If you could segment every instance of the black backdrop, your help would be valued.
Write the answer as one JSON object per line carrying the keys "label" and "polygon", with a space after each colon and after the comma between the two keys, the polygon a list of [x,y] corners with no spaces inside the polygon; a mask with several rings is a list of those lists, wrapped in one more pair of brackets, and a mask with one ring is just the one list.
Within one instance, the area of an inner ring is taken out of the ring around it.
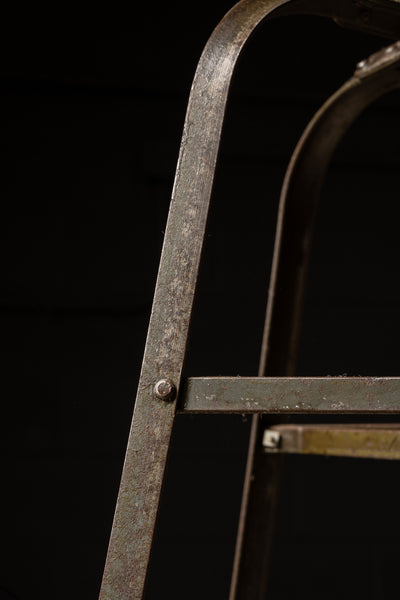
{"label": "black backdrop", "polygon": [[[198,7],[157,2],[128,9],[114,7],[99,15],[68,14],[57,8],[50,14],[14,15],[3,22],[1,72],[1,260],[2,480],[0,598],[53,600],[97,598],[133,405],[187,98],[197,59],[210,32],[232,3],[206,0]],[[249,42],[239,63],[228,108],[186,368],[191,375],[249,375],[256,374],[279,190],[292,149],[308,120],[327,97],[350,76],[357,61],[382,47],[386,41],[343,29],[324,19],[297,17],[263,25]],[[304,375],[398,375],[398,236],[399,94],[391,94],[368,110],[347,135],[335,156],[325,184],[318,216],[297,372]],[[398,492],[397,463],[294,457],[286,459],[270,582],[270,598],[389,598],[397,588]],[[148,598],[227,598],[249,425],[244,417],[178,417],[152,563]]]}

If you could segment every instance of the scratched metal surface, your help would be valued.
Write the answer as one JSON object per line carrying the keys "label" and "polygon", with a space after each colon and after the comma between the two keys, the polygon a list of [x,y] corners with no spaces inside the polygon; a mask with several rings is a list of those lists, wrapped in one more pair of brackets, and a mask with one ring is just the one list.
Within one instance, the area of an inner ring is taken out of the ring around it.
{"label": "scratched metal surface", "polygon": [[230,81],[236,60],[246,40],[257,25],[268,13],[284,4],[288,0],[243,0],[231,10],[215,31],[202,54],[196,73],[189,101],[156,287],[135,408],[128,444],[100,595],[101,600],[140,599],[143,595],[149,557],[176,406],[176,401],[166,402],[153,397],[153,387],[160,378],[168,378],[179,389],[193,300],[222,125]]}
{"label": "scratched metal surface", "polygon": [[175,399],[162,400],[153,394],[154,386],[159,379],[168,379],[179,389],[193,300],[222,125],[230,82],[237,58],[244,44],[257,25],[270,14],[310,13],[330,16],[347,25],[392,36],[400,21],[393,0],[382,1],[377,5],[366,0],[356,5],[346,0],[320,2],[289,0],[242,0],[227,15],[214,32],[201,57],[192,88],[185,123],[159,272],[132,424],[100,595],[101,600],[142,599],[151,545],[176,407]]}
{"label": "scratched metal surface", "polygon": [[254,377],[207,377],[203,378],[188,378],[182,394],[183,412],[208,413],[228,413],[259,414],[311,414],[316,413],[323,414],[400,414],[400,377],[318,377],[314,378],[296,377]]}

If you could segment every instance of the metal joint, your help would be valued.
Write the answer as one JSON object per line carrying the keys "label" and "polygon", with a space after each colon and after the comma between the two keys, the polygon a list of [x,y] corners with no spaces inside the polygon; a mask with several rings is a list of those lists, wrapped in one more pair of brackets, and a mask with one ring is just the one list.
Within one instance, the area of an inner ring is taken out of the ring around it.
{"label": "metal joint", "polygon": [[154,386],[153,393],[156,398],[160,400],[167,401],[167,402],[171,401],[175,398],[176,392],[176,387],[170,379],[166,378],[161,378]]}

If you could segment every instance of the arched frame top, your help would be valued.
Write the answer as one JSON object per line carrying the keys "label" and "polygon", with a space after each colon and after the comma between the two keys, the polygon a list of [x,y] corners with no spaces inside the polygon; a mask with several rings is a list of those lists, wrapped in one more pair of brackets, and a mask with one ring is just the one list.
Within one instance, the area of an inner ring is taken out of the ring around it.
{"label": "arched frame top", "polygon": [[176,397],[167,402],[154,396],[154,384],[160,379],[169,379],[179,389],[194,295],[226,103],[233,71],[238,57],[245,43],[257,26],[266,18],[291,14],[312,14],[330,17],[341,23],[392,38],[400,32],[400,0],[360,0],[356,3],[351,0],[242,0],[231,9],[214,31],[202,54],[194,79],[190,95],[157,281],[136,402],[100,595],[100,600],[138,600],[142,598],[173,422],[176,409]]}
{"label": "arched frame top", "polygon": [[[153,379],[156,371],[158,376],[172,377],[179,384],[186,345],[186,339],[201,252],[226,105],[233,72],[238,58],[247,40],[261,22],[270,17],[306,13],[326,16],[359,29],[378,30],[390,37],[395,26],[400,35],[400,3],[392,1],[372,4],[367,0],[356,5],[350,0],[242,0],[231,9],[213,32],[202,54],[195,75],[188,104],[181,144],[154,301],[148,339],[149,344],[153,321],[157,322],[157,347],[150,346],[151,356],[146,364],[155,361],[151,368]],[[165,324],[162,341],[159,337],[161,323]]]}
{"label": "arched frame top", "polygon": [[301,136],[292,156],[283,182],[280,200],[270,285],[270,293],[265,324],[260,373],[264,375],[268,356],[268,372],[274,374],[293,374],[296,360],[302,300],[312,236],[313,224],[322,185],[332,156],[338,144],[360,113],[382,96],[400,87],[400,42],[396,42],[373,55],[359,64],[353,76],[325,102],[312,119]]}

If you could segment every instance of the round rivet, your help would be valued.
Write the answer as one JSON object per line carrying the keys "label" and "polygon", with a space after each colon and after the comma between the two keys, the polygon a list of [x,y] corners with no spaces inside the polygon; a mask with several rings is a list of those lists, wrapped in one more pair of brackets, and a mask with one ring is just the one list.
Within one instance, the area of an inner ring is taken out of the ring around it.
{"label": "round rivet", "polygon": [[155,384],[153,392],[154,392],[154,396],[158,399],[166,401],[170,401],[174,399],[176,391],[176,388],[173,382],[170,379],[164,378],[161,379]]}

